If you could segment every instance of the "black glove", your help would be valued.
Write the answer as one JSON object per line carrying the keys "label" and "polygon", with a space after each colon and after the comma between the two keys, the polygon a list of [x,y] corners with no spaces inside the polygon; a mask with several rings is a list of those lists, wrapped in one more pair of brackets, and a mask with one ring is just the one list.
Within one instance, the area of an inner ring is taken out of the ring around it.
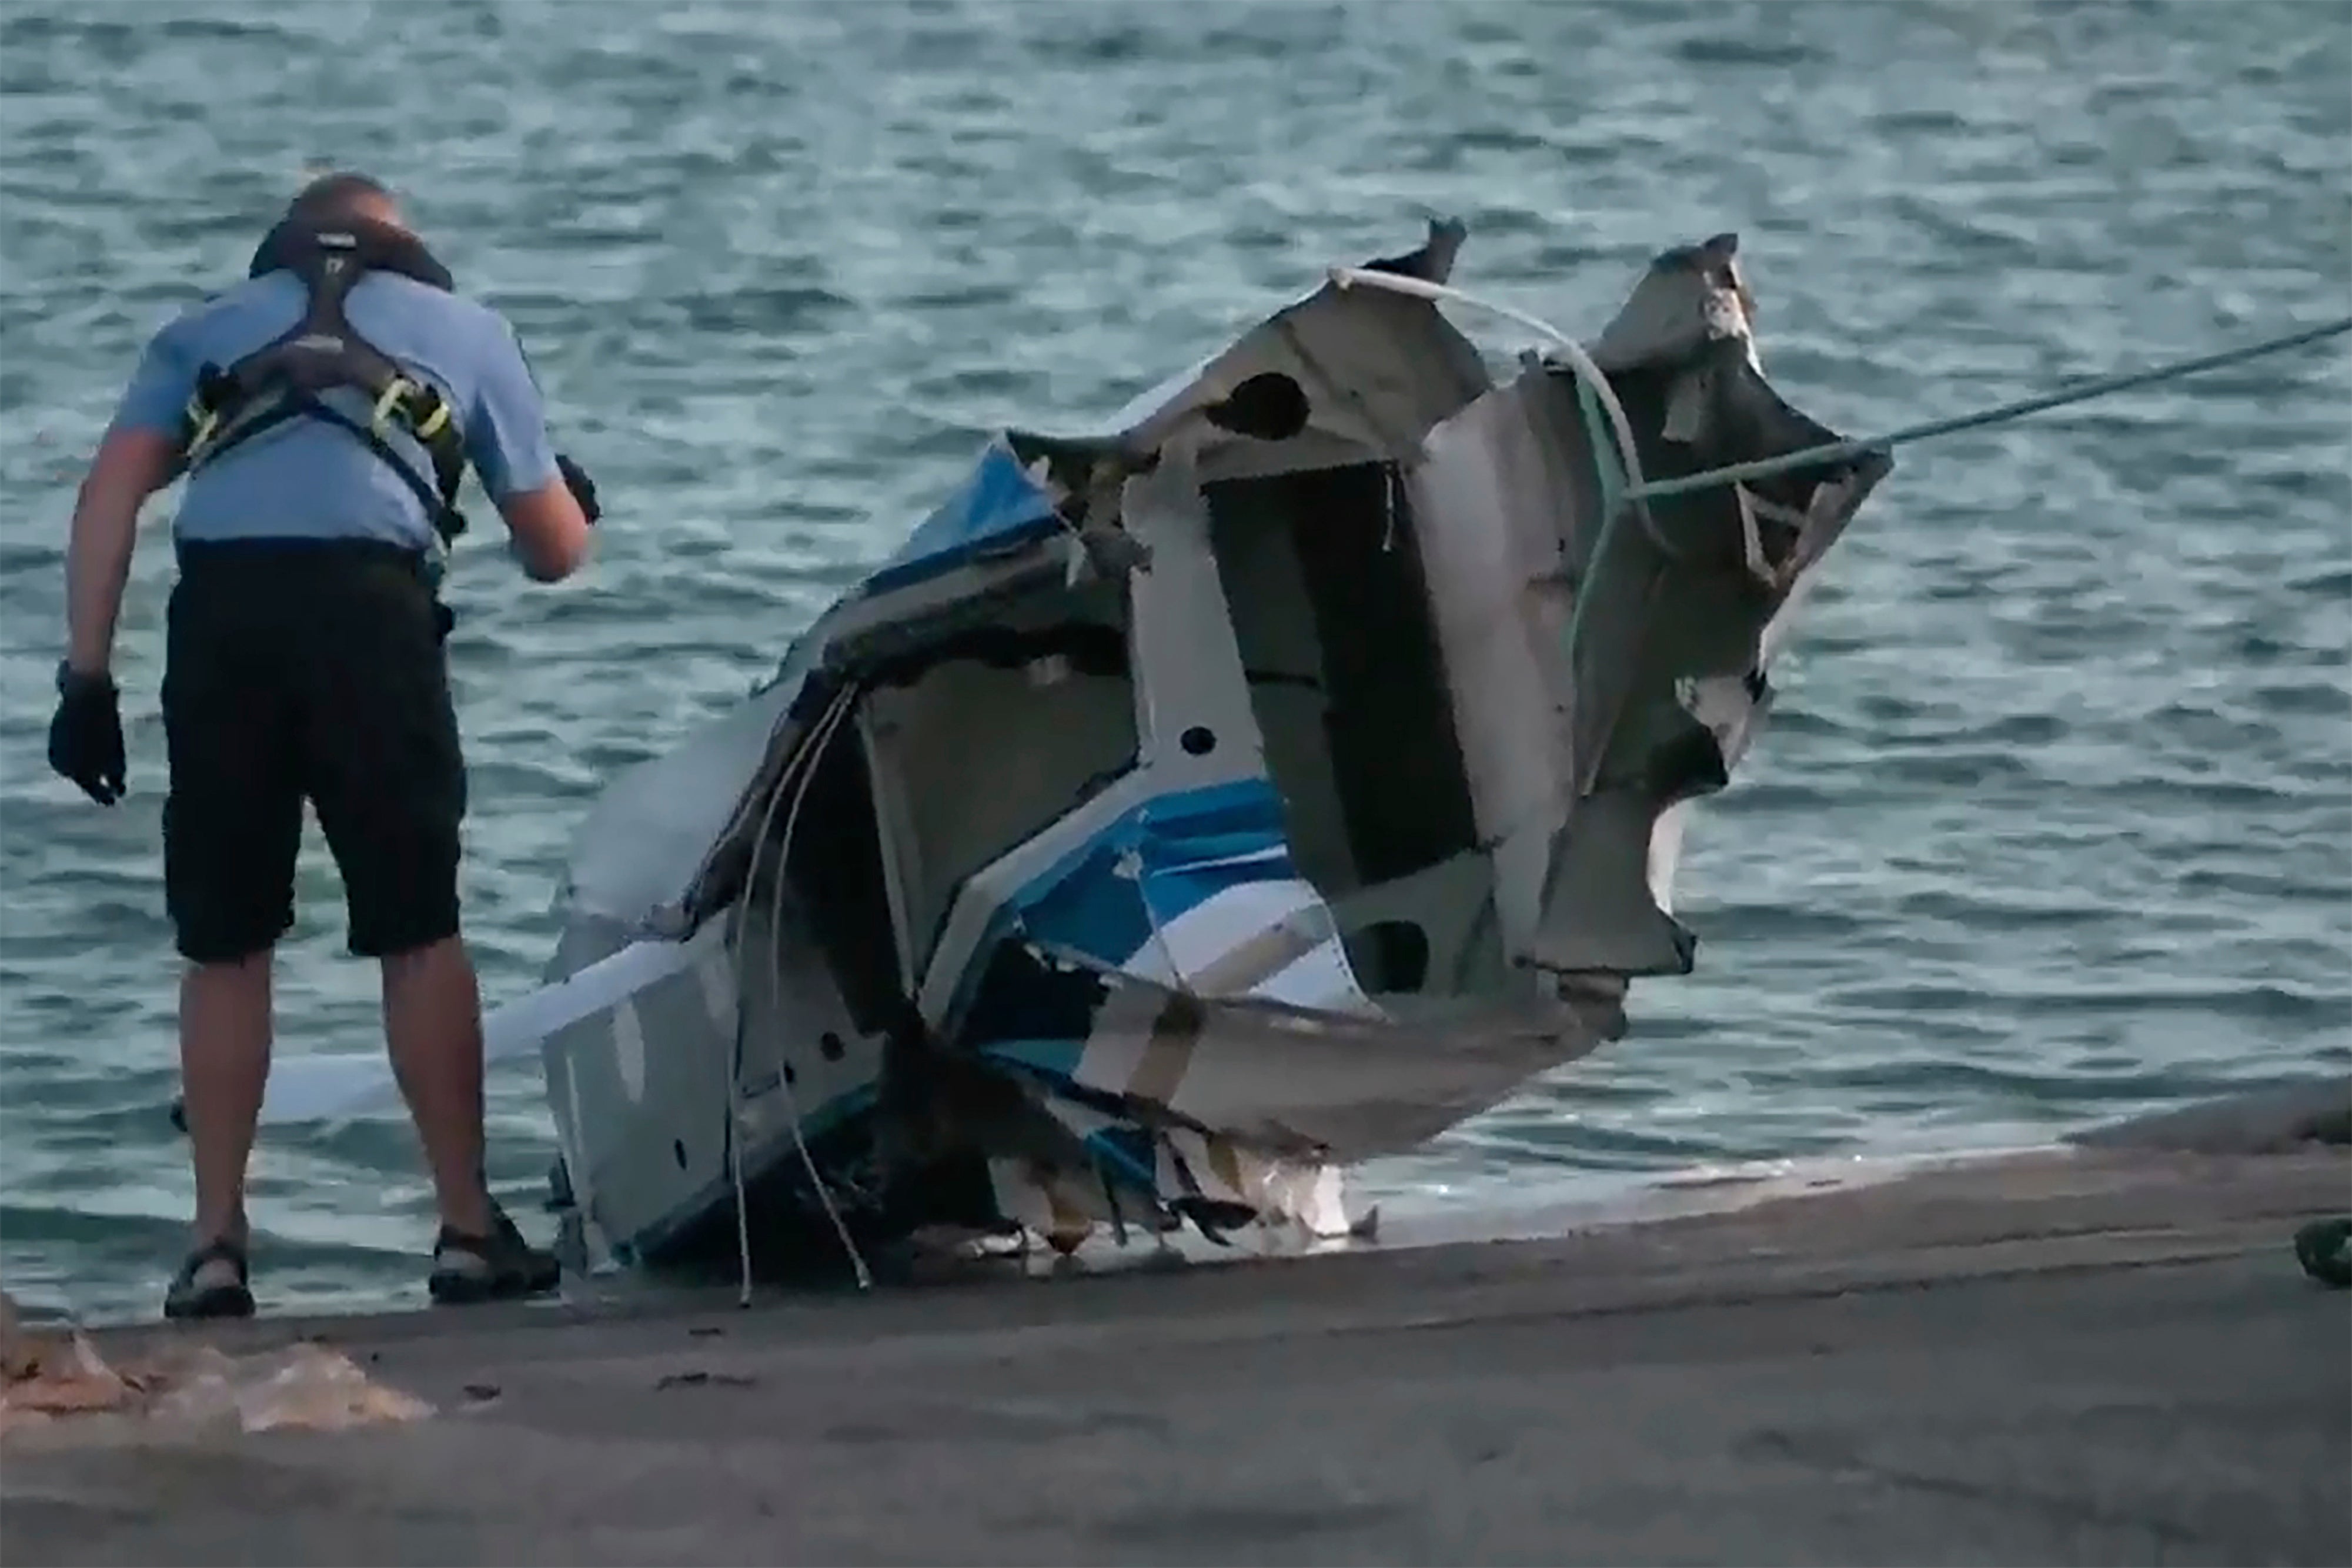
{"label": "black glove", "polygon": [[79,673],[61,664],[58,679],[60,699],[48,733],[48,758],[54,771],[79,786],[98,804],[111,806],[123,795],[126,784],[126,760],[117,688],[109,674]]}
{"label": "black glove", "polygon": [[601,514],[595,486],[584,470],[567,455],[558,454],[555,459],[559,471],[591,526],[600,521]]}

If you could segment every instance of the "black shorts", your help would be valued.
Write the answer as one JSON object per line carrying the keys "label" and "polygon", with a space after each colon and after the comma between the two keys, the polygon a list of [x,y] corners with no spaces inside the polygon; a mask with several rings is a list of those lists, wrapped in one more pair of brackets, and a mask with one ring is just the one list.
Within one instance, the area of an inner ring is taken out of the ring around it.
{"label": "black shorts", "polygon": [[346,889],[349,949],[363,957],[400,954],[457,934],[458,869],[467,780],[433,595],[415,554],[358,541],[258,540],[181,547],[181,575],[170,596],[163,702],[170,779],[163,816],[166,901],[180,954],[196,963],[234,960],[267,950],[291,926],[304,800],[313,806]]}

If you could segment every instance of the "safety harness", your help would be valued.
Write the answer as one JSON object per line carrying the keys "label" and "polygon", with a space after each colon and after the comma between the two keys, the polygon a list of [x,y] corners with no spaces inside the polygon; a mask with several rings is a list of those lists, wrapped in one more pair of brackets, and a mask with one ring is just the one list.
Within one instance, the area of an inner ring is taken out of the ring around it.
{"label": "safety harness", "polygon": [[[282,224],[267,236],[252,259],[249,277],[291,269],[305,284],[310,302],[302,319],[279,338],[225,368],[203,366],[186,411],[185,463],[190,475],[252,438],[297,417],[313,417],[345,429],[389,464],[416,495],[445,547],[467,527],[456,503],[467,464],[463,437],[454,413],[438,391],[412,375],[352,329],[343,308],[352,287],[370,270],[397,274],[446,292],[453,278],[414,236],[389,225],[354,221],[325,228]],[[385,436],[395,426],[421,444],[432,465],[429,479],[394,448]],[[355,389],[372,401],[365,423],[327,402],[325,394],[340,388]]]}

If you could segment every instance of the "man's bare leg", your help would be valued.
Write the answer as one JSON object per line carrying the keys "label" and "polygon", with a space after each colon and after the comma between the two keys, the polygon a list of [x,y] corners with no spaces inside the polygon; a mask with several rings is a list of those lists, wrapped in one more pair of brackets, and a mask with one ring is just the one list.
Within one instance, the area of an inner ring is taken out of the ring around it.
{"label": "man's bare leg", "polygon": [[419,1133],[443,1223],[468,1236],[487,1237],[496,1223],[484,1183],[483,1040],[478,980],[461,937],[451,936],[382,960],[383,1016],[394,1071]]}
{"label": "man's bare leg", "polygon": [[271,949],[241,959],[187,966],[183,974],[180,994],[180,1044],[185,1117],[192,1145],[196,1195],[195,1245],[200,1248],[223,1239],[243,1248],[249,1233],[244,1197],[247,1168],[266,1087],[272,1044]]}

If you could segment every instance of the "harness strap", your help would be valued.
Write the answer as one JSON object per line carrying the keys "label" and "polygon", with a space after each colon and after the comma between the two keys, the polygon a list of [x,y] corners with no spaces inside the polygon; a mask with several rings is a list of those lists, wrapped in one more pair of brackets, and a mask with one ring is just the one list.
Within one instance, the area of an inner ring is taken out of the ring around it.
{"label": "harness strap", "polygon": [[[467,526],[456,503],[467,463],[463,441],[446,400],[355,332],[344,307],[350,289],[367,270],[381,268],[446,288],[449,277],[410,235],[378,225],[353,225],[332,230],[275,229],[253,258],[254,275],[284,267],[300,276],[310,295],[303,317],[290,330],[227,368],[203,366],[186,412],[185,450],[191,473],[267,431],[297,417],[312,417],[338,426],[362,442],[408,484],[444,543],[452,542]],[[429,480],[384,439],[395,424],[422,444],[433,470]],[[328,402],[324,394],[339,388],[355,388],[373,399],[365,423]]]}

